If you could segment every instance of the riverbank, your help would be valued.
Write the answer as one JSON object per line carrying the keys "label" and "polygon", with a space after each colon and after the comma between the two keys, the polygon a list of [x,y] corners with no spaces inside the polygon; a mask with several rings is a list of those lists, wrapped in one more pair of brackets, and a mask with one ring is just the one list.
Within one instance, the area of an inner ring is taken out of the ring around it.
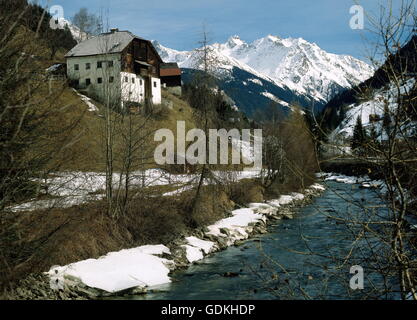
{"label": "riverbank", "polygon": [[[232,245],[238,245],[244,240],[256,234],[267,233],[267,222],[283,219],[292,219],[294,214],[293,207],[306,205],[315,197],[320,195],[324,190],[323,186],[314,184],[302,193],[293,193],[265,203],[251,203],[247,208],[243,208],[232,211],[231,216],[220,220],[207,227],[197,230],[188,236],[177,239],[167,246],[159,245],[149,245],[109,253],[101,258],[84,260],[64,266],[51,268],[47,277],[33,275],[23,281],[10,299],[94,299],[106,296],[145,293],[151,287],[171,281],[169,275],[172,271],[184,268],[208,255],[224,249]],[[37,294],[35,288],[42,288],[41,294]]]}
{"label": "riverbank", "polygon": [[[270,221],[267,233],[254,236],[244,241],[242,245],[229,247],[185,269],[171,273],[172,282],[149,291],[146,295],[138,295],[130,297],[119,296],[110,299],[156,300],[174,300],[179,298],[183,300],[230,300],[234,301],[273,300],[325,300],[398,299],[396,273],[384,281],[379,271],[372,269],[375,253],[374,249],[383,250],[384,244],[379,242],[370,248],[367,241],[378,241],[371,235],[364,240],[359,240],[349,224],[341,223],[341,219],[351,219],[353,214],[359,215],[362,210],[358,209],[358,204],[365,202],[367,206],[375,208],[376,215],[383,215],[385,210],[378,191],[371,188],[362,188],[357,184],[327,180],[325,183],[326,191],[306,206],[290,208],[296,213],[291,220]],[[353,265],[361,265],[366,271],[364,282],[364,290],[352,290],[349,285],[352,277],[350,270]],[[381,296],[381,292],[386,289],[387,280],[393,294]]]}

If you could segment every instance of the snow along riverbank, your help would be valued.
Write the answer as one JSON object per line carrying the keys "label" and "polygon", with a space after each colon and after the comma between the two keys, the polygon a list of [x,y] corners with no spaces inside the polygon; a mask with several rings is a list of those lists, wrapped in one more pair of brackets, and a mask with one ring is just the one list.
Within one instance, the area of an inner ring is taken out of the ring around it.
{"label": "snow along riverbank", "polygon": [[[349,176],[336,173],[319,173],[315,175],[325,181],[334,181],[339,183],[352,184],[359,184],[361,188],[367,188],[374,189],[381,197],[381,199],[385,199],[389,192],[389,188],[384,180],[372,180],[368,175],[360,176]],[[403,188],[405,199],[410,204],[415,203],[417,200],[413,198],[412,194],[405,188]],[[391,186],[393,194],[394,193],[397,201],[400,199],[400,195],[396,189],[395,186]],[[411,230],[412,229],[417,229],[417,224],[415,224],[415,220],[409,220]]]}
{"label": "snow along riverbank", "polygon": [[[106,174],[103,172],[57,172],[44,181],[33,180],[41,185],[48,191],[45,193],[53,198],[48,199],[38,200],[34,199],[30,201],[11,206],[5,209],[12,212],[21,212],[37,210],[45,210],[55,208],[68,208],[73,206],[101,200],[105,197]],[[143,188],[155,186],[168,186],[176,187],[174,191],[164,193],[163,196],[171,196],[190,189],[192,184],[200,177],[195,174],[172,174],[160,169],[149,169],[144,171],[138,171],[132,172],[130,179],[130,184],[132,188],[137,187]],[[235,182],[245,179],[259,177],[259,170],[248,170],[246,171],[227,171],[229,172],[216,171],[212,172],[221,180],[224,175],[233,174]],[[124,185],[123,178],[120,174],[114,173],[112,178],[114,189]]]}
{"label": "snow along riverbank", "polygon": [[367,188],[371,188],[380,189],[381,193],[384,194],[388,191],[386,184],[383,180],[373,180],[369,177],[365,175],[366,176],[348,176],[336,173],[329,173],[318,173],[316,177],[324,179],[324,181],[333,181],[341,183],[350,184],[358,184],[362,186],[360,187]]}
{"label": "snow along riverbank", "polygon": [[255,234],[267,233],[267,220],[291,219],[294,213],[289,209],[294,206],[306,204],[314,197],[319,195],[326,189],[321,184],[314,184],[305,190],[303,194],[297,192],[282,196],[278,199],[264,203],[251,203],[248,208],[237,209],[233,211],[231,216],[220,220],[204,229],[196,231],[195,234],[178,241],[169,248],[163,245],[150,245],[113,252],[97,259],[89,259],[77,262],[64,266],[54,266],[47,273],[50,279],[52,289],[61,289],[77,287],[87,292],[90,298],[127,292],[132,293],[144,292],[148,289],[171,281],[168,274],[175,269],[185,267],[204,258],[204,256],[237,244]]}

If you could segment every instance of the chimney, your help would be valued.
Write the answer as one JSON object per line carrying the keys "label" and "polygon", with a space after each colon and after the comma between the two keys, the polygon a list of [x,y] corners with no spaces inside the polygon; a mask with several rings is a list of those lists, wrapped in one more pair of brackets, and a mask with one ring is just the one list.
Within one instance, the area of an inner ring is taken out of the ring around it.
{"label": "chimney", "polygon": [[117,28],[113,28],[109,30],[111,31],[109,32],[114,33],[119,31],[119,29]]}

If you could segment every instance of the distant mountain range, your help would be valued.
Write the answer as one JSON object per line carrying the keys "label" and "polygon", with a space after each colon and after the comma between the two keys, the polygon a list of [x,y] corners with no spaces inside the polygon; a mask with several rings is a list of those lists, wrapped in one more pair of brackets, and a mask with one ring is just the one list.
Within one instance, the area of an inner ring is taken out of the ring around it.
{"label": "distant mountain range", "polygon": [[[350,88],[371,77],[374,71],[372,67],[364,62],[350,56],[331,54],[321,49],[314,43],[310,43],[301,38],[295,39],[284,39],[270,35],[247,44],[237,36],[231,37],[225,44],[216,43],[210,46],[211,60],[216,61],[216,75],[219,80],[218,86],[235,101],[237,106],[250,116],[256,108],[263,108],[273,100],[288,110],[287,106],[295,101],[307,109],[314,107],[315,111],[320,111],[327,102],[339,92]],[[156,41],[152,41],[164,61],[171,62],[177,62],[183,70],[184,80],[189,81],[194,70],[202,68],[199,64],[199,53],[195,51],[179,51],[165,47]]]}

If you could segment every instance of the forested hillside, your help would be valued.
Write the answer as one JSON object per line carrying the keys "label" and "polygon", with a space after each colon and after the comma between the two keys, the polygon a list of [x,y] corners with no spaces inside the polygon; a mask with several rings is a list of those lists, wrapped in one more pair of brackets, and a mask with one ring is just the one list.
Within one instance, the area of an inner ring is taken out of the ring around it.
{"label": "forested hillside", "polygon": [[404,46],[388,57],[384,64],[377,69],[375,73],[371,78],[348,90],[343,91],[328,102],[324,108],[323,115],[323,126],[330,130],[335,129],[345,117],[350,105],[368,101],[373,98],[373,93],[377,90],[388,86],[393,79],[397,77],[405,79],[416,76],[417,68],[417,54],[416,50],[417,36],[413,36],[411,40]]}

